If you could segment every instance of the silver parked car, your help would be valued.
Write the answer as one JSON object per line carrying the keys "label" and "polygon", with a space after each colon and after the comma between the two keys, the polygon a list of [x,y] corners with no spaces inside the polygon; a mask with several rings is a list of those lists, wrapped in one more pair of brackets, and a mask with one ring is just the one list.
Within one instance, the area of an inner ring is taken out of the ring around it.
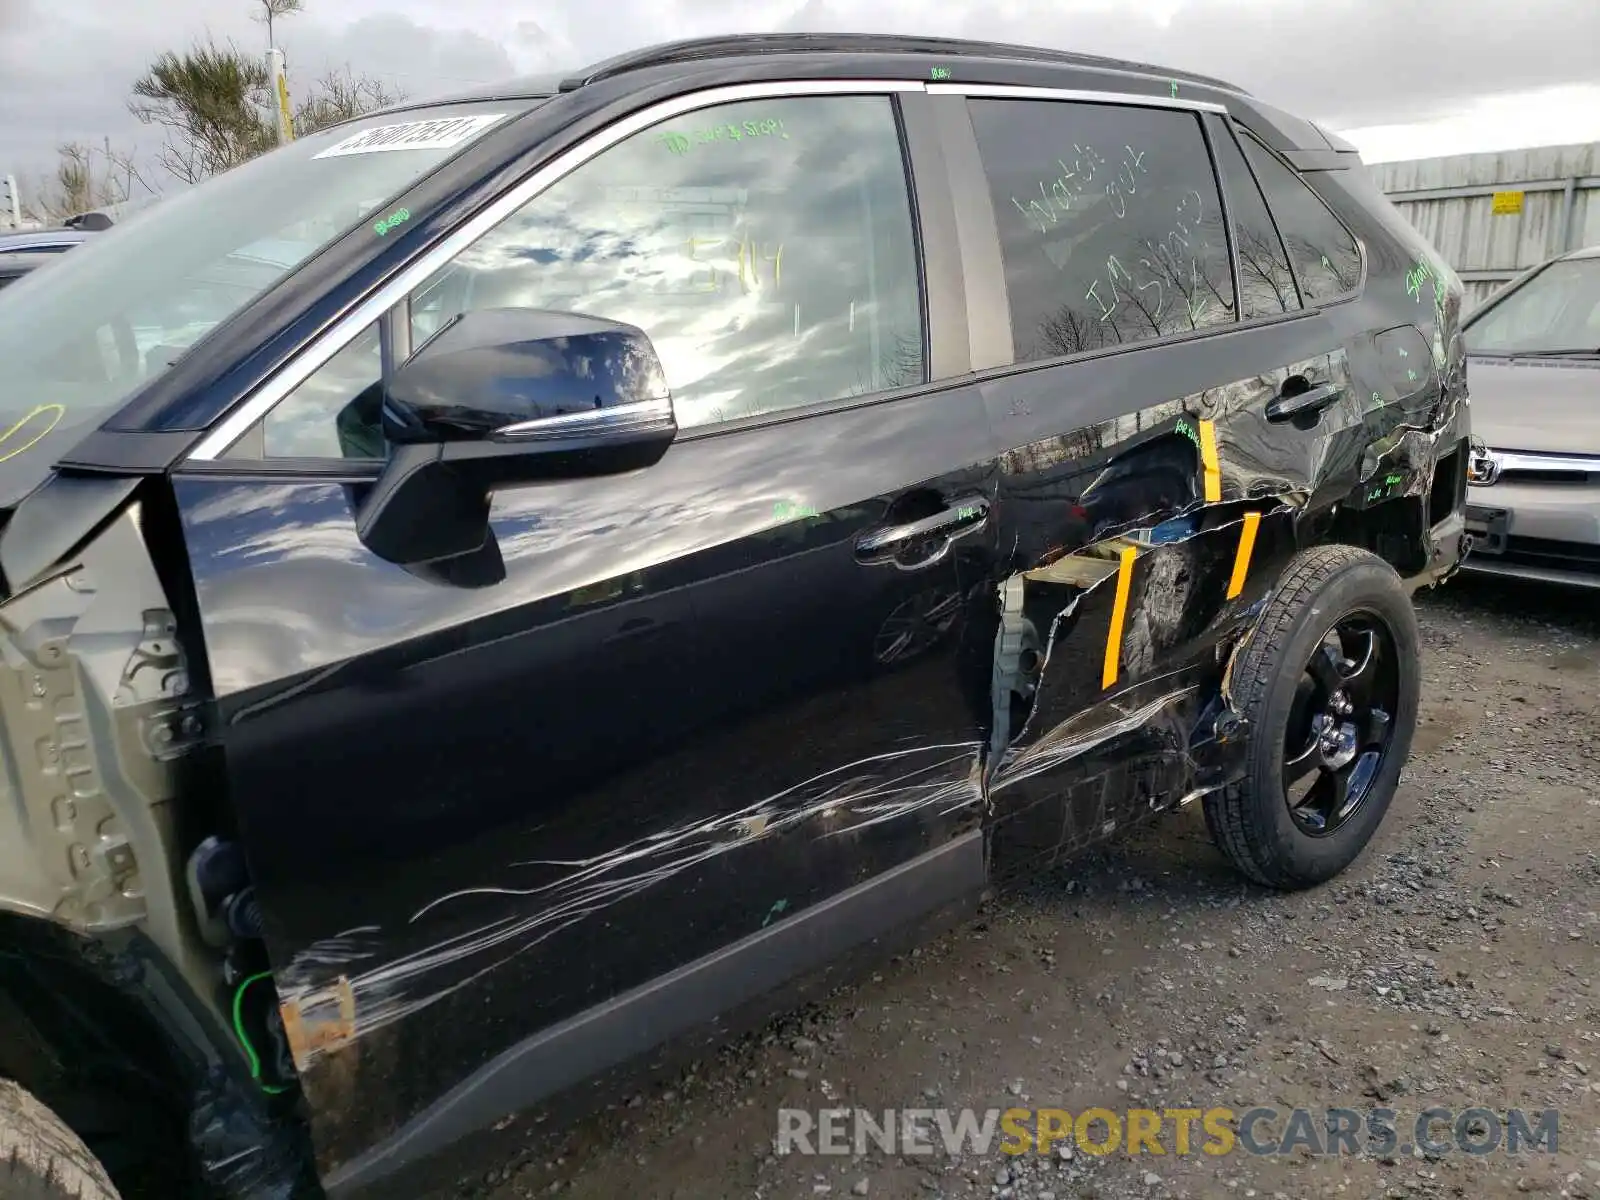
{"label": "silver parked car", "polygon": [[1520,277],[1483,305],[1465,323],[1474,434],[1484,443],[1472,456],[1467,524],[1475,541],[1463,569],[1600,589],[1600,245],[1554,258]]}
{"label": "silver parked car", "polygon": [[77,247],[90,237],[92,233],[77,229],[52,228],[48,229],[0,233],[0,254],[52,254],[61,253]]}
{"label": "silver parked car", "polygon": [[55,256],[48,252],[11,253],[0,251],[0,290],[32,271],[51,262]]}

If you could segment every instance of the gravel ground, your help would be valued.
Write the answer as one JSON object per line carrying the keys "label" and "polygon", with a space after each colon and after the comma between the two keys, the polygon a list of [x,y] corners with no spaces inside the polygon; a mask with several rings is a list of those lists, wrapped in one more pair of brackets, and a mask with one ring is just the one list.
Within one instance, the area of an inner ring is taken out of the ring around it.
{"label": "gravel ground", "polygon": [[[1211,846],[1197,805],[986,908],[978,918],[617,1107],[553,1136],[532,1132],[514,1163],[459,1186],[456,1192],[507,1200],[517,1197],[993,1197],[1034,1200],[1194,1197],[1493,1197],[1526,1194],[1600,1198],[1600,791],[1600,597],[1461,578],[1418,600],[1426,653],[1423,718],[1395,806],[1368,852],[1338,881],[1305,893],[1283,896],[1241,882]],[[1168,1133],[1165,1155],[972,1155],[918,1157],[880,1152],[825,1158],[773,1153],[779,1107],[821,1108],[1227,1107],[1239,1114],[1254,1105],[1396,1109],[1402,1134],[1425,1107],[1559,1110],[1559,1152],[1512,1155],[1365,1153],[1358,1157],[1178,1155]]]}

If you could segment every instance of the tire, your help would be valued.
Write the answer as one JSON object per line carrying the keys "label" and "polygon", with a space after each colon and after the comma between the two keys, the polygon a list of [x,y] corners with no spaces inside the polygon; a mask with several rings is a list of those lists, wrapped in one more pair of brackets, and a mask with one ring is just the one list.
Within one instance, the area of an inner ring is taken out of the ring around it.
{"label": "tire", "polygon": [[0,1078],[0,1196],[7,1200],[120,1200],[105,1171],[81,1139],[50,1110],[15,1083]]}
{"label": "tire", "polygon": [[[1249,722],[1243,779],[1204,798],[1206,823],[1219,849],[1247,878],[1286,891],[1314,886],[1339,874],[1362,853],[1389,808],[1412,743],[1420,695],[1420,640],[1414,611],[1397,573],[1384,560],[1356,547],[1330,544],[1301,552],[1286,567],[1259,621],[1231,665],[1233,707]],[[1304,807],[1293,809],[1292,763],[1316,776]],[[1341,649],[1324,653],[1318,644],[1338,635]],[[1356,742],[1354,757],[1335,767]],[[1366,646],[1370,657],[1356,661]]]}

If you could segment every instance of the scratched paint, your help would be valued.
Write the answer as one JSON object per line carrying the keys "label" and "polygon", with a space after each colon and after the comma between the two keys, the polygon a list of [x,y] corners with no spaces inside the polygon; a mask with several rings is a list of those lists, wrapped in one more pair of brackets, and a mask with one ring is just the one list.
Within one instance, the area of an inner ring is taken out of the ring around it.
{"label": "scratched paint", "polygon": [[[330,1053],[420,1012],[538,946],[553,935],[695,867],[758,841],[797,833],[815,838],[839,838],[929,810],[941,814],[984,807],[988,796],[1087,753],[1141,726],[1154,712],[1193,693],[1189,685],[1129,709],[1118,703],[1078,714],[1018,755],[1003,757],[987,775],[978,771],[952,782],[948,767],[964,760],[979,762],[980,742],[914,748],[852,762],[801,783],[736,812],[656,833],[592,857],[570,861],[531,860],[506,863],[508,875],[527,867],[558,868],[559,878],[533,888],[494,883],[444,894],[422,906],[410,917],[413,925],[465,900],[499,897],[508,903],[504,913],[411,954],[385,960],[381,928],[359,927],[302,951],[280,978],[280,999],[294,1029],[297,1065],[303,1073]],[[765,911],[763,925],[785,914],[789,904],[782,900]],[[1052,631],[1052,644],[1079,601],[1064,607]],[[868,772],[896,759],[908,763],[901,773]],[[1114,575],[1093,587],[1115,586]]]}
{"label": "scratched paint", "polygon": [[[279,977],[280,999],[302,1073],[341,1049],[410,1017],[538,947],[552,936],[700,865],[779,836],[834,840],[925,812],[992,811],[999,797],[1167,718],[1195,700],[1198,685],[1186,678],[1142,680],[1129,668],[1132,690],[1080,707],[1041,731],[1036,728],[1049,706],[1035,701],[1020,729],[1006,732],[994,749],[978,741],[915,747],[851,762],[732,812],[670,828],[582,859],[507,861],[504,878],[435,897],[411,914],[411,925],[426,923],[468,901],[499,900],[502,909],[412,953],[389,958],[384,929],[364,926],[307,947]],[[1235,550],[1273,521],[1292,521],[1307,502],[1304,488],[1286,487],[1271,495],[1253,495],[1250,511],[1153,548],[1143,607],[1156,638],[1168,636],[1191,608],[1181,557],[1190,545],[1226,546],[1220,578],[1229,579],[1227,601],[1242,604],[1240,575],[1249,565],[1249,550]],[[1083,611],[1122,583],[1116,565],[1143,523],[1171,521],[1171,511],[1151,510],[1045,566],[1036,562],[1019,576],[1027,589],[1062,585],[1031,581],[1048,573],[1077,579],[1053,613],[1038,672],[1044,693],[1061,683],[1056,659]],[[1386,499],[1426,493],[1441,439],[1453,425],[1453,410],[1428,425],[1404,425],[1363,463],[1362,480],[1376,479]],[[1248,643],[1265,603],[1262,596],[1228,618],[1243,623],[1232,652]],[[781,896],[751,913],[752,929],[766,927],[790,914],[789,900]],[[1221,784],[1193,785],[1166,799],[1151,795],[1150,807],[1188,802]],[[554,869],[556,877],[537,886],[517,887],[514,876],[529,867]],[[799,500],[777,501],[774,515],[809,516]],[[1182,436],[1200,442],[1199,430],[1180,417],[1172,428]],[[1184,512],[1199,513],[1226,502],[1202,498]],[[967,776],[952,780],[950,765],[973,763]],[[1401,458],[1426,469],[1396,469]],[[1228,468],[1226,441],[1219,449],[1222,469]]]}
{"label": "scratched paint", "polygon": [[[659,832],[588,858],[567,861],[531,860],[507,862],[507,876],[533,866],[561,871],[555,880],[532,888],[494,883],[441,895],[419,908],[410,918],[413,925],[463,901],[498,897],[507,902],[505,912],[416,952],[385,961],[383,929],[360,927],[309,947],[279,976],[280,1003],[299,1016],[301,1072],[338,1049],[426,1009],[538,946],[557,933],[691,869],[759,841],[801,832],[815,838],[838,838],[925,812],[944,814],[982,807],[982,795],[977,775],[951,780],[950,765],[977,758],[979,742],[912,748],[858,760],[802,782],[742,810]],[[880,768],[898,761],[908,765],[885,776]]]}

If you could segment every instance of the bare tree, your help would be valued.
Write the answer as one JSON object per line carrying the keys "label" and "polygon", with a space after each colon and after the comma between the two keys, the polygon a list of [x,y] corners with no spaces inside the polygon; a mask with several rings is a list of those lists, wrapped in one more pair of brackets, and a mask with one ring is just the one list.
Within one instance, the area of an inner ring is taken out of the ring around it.
{"label": "bare tree", "polygon": [[316,82],[312,93],[298,105],[292,119],[297,134],[305,135],[357,117],[395,105],[405,98],[402,92],[389,89],[382,81],[366,76],[358,76],[347,66],[341,70],[332,71]]}
{"label": "bare tree", "polygon": [[304,0],[255,0],[260,6],[261,11],[252,15],[254,20],[266,25],[268,48],[276,47],[274,33],[274,22],[279,18],[304,12]]}
{"label": "bare tree", "polygon": [[47,223],[55,223],[81,213],[128,201],[141,192],[155,194],[140,172],[133,150],[114,150],[108,137],[102,149],[74,141],[58,146],[56,168],[42,177],[30,191],[31,197],[26,205],[30,218]]}

